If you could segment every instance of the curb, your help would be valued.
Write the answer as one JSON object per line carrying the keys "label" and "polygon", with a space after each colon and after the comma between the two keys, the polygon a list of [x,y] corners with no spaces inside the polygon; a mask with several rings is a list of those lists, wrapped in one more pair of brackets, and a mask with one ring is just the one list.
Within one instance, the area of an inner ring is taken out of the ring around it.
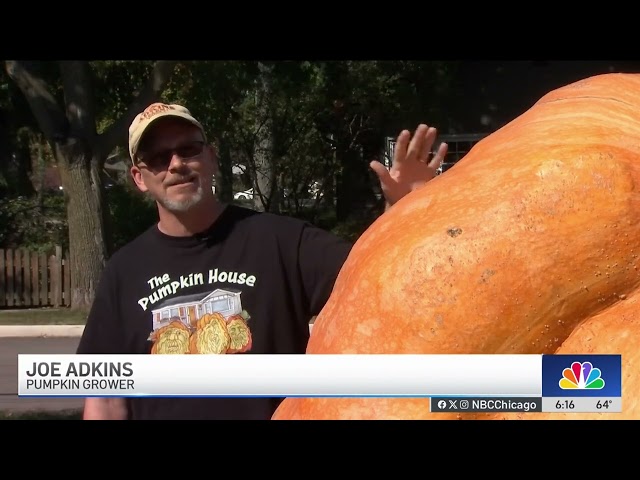
{"label": "curb", "polygon": [[0,325],[0,338],[19,337],[80,337],[82,334],[84,329],[84,325]]}

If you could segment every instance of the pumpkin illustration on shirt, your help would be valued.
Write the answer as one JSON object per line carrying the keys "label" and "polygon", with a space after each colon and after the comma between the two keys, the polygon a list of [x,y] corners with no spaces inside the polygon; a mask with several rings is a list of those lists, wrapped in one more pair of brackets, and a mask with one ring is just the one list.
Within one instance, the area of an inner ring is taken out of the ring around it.
{"label": "pumpkin illustration on shirt", "polygon": [[193,354],[225,354],[231,343],[231,338],[227,329],[225,317],[221,313],[204,314],[197,322],[195,330],[192,334],[189,344],[189,351]]}
{"label": "pumpkin illustration on shirt", "polygon": [[252,339],[251,332],[245,320],[240,314],[230,316],[227,320],[227,328],[230,338],[230,344],[226,353],[242,353],[251,349],[252,343]]}
{"label": "pumpkin illustration on shirt", "polygon": [[155,331],[152,335],[150,339],[153,343],[151,354],[185,354],[189,353],[189,349],[191,333],[190,329],[181,322],[174,321],[169,324]]}

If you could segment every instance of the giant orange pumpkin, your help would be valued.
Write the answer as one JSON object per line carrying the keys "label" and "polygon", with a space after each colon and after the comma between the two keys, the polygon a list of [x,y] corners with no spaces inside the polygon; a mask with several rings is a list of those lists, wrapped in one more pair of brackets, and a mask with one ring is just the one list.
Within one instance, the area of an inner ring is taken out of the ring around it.
{"label": "giant orange pumpkin", "polygon": [[[608,414],[605,418],[640,418],[640,359],[637,354],[640,330],[640,74],[607,74],[591,77],[550,92],[513,121],[478,143],[456,166],[406,197],[378,219],[357,241],[336,282],[333,293],[314,324],[307,354],[360,353],[488,354],[567,353],[621,353],[623,357],[623,414]],[[457,417],[430,413],[428,399],[315,398],[287,398],[275,413],[273,419],[441,419]],[[525,416],[481,415],[462,418],[562,418],[557,414],[529,414]],[[568,418],[592,418],[597,414],[570,414]]]}

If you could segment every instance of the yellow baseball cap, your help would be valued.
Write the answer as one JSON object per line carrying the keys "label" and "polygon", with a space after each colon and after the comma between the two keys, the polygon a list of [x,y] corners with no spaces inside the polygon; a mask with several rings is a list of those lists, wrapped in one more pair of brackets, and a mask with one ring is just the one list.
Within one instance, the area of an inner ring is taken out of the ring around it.
{"label": "yellow baseball cap", "polygon": [[129,152],[133,163],[135,163],[137,151],[142,137],[145,132],[152,123],[161,118],[170,116],[184,119],[199,128],[206,143],[206,136],[203,127],[200,122],[193,117],[188,109],[180,105],[175,104],[153,103],[147,107],[144,111],[137,115],[129,127]]}

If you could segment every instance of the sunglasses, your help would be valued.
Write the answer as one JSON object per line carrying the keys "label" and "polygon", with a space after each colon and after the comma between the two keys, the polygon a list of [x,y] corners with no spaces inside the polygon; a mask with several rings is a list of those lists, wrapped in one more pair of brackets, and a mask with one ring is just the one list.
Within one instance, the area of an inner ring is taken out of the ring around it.
{"label": "sunglasses", "polygon": [[199,155],[203,152],[206,142],[198,140],[184,143],[176,147],[156,152],[142,153],[138,160],[142,162],[149,168],[153,170],[162,170],[167,169],[175,153],[181,160],[187,160],[195,157]]}

